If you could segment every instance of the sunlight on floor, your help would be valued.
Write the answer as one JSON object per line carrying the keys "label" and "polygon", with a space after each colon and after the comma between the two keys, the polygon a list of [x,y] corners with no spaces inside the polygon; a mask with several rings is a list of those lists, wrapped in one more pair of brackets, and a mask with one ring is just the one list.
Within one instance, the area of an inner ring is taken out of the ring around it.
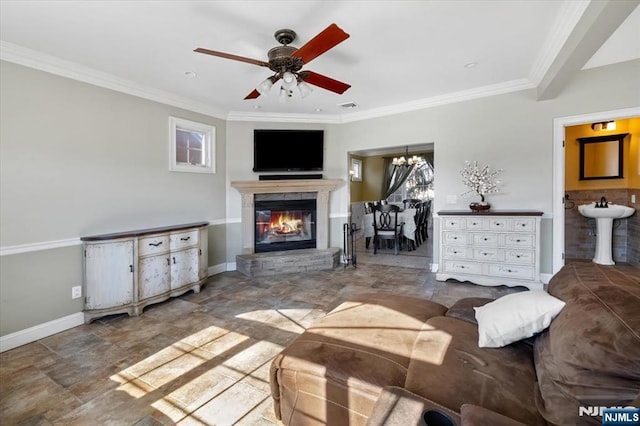
{"label": "sunlight on floor", "polygon": [[[255,340],[248,336],[216,326],[210,326],[194,333],[113,375],[109,378],[120,384],[116,390],[136,399],[144,398],[159,390],[158,399],[149,403],[153,408],[172,421],[181,424],[207,424],[203,419],[217,418],[221,424],[233,424],[261,405],[270,402],[269,371],[271,360],[283,349],[282,345],[262,340]],[[250,311],[235,316],[240,319],[296,334],[303,332],[305,328],[295,321],[310,313],[309,309],[286,309],[282,311],[267,309]]]}

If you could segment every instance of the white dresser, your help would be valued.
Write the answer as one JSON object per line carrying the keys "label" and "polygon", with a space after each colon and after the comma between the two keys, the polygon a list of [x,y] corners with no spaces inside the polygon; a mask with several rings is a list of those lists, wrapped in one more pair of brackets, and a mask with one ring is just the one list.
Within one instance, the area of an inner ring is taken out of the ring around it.
{"label": "white dresser", "polygon": [[453,279],[489,286],[524,286],[530,289],[542,290],[543,286],[540,280],[540,230],[542,211],[496,211],[482,212],[460,211],[440,211],[440,239],[439,272],[435,275],[438,281]]}
{"label": "white dresser", "polygon": [[208,238],[208,222],[200,222],[187,224],[83,237],[84,249],[84,287],[85,303],[84,314],[86,324],[98,317],[119,313],[125,313],[136,316],[140,314],[145,306],[163,301],[191,290],[198,293],[201,285],[207,280]]}

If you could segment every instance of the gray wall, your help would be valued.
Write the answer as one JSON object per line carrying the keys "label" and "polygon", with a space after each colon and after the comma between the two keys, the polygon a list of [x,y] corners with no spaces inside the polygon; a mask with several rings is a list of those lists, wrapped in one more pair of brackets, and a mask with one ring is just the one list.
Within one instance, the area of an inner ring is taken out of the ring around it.
{"label": "gray wall", "polygon": [[[544,211],[542,246],[543,273],[551,273],[552,225],[552,127],[554,118],[640,106],[640,60],[580,72],[556,99],[540,102],[535,100],[535,89],[343,124],[324,124],[228,122],[7,63],[1,63],[1,102],[0,187],[2,202],[0,217],[0,242],[3,247],[76,238],[90,234],[200,220],[211,220],[209,265],[234,262],[240,247],[239,239],[241,202],[238,192],[229,186],[229,181],[258,179],[252,171],[252,129],[257,128],[312,128],[325,130],[325,178],[345,178],[345,184],[333,193],[330,202],[330,246],[342,246],[342,224],[348,220],[348,151],[434,142],[437,190],[434,210],[466,208],[471,199],[458,196],[465,191],[458,174],[466,159],[504,168],[502,193],[489,195],[489,200],[495,209],[536,209]],[[0,257],[0,334],[3,335],[81,311],[81,302],[70,299],[70,287],[81,283],[81,259],[79,246],[75,246]],[[205,175],[168,172],[167,116],[171,115],[208,123],[217,127],[217,174]],[[446,204],[447,195],[458,195],[456,204]]]}
{"label": "gray wall", "polygon": [[[1,61],[0,66],[0,118],[0,191],[2,198],[0,217],[0,244],[3,248],[73,239],[86,235],[206,220],[213,222],[209,265],[225,262],[225,148],[226,130],[225,121]],[[2,335],[82,311],[82,299],[71,300],[71,287],[82,284],[81,245],[3,256],[0,260],[0,331]],[[169,172],[168,116],[174,116],[215,125],[217,138],[217,174]]]}

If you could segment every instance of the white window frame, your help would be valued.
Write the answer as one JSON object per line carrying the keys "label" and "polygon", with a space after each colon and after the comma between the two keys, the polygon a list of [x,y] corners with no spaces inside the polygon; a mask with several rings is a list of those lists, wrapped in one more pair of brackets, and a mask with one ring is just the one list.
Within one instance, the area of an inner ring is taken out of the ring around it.
{"label": "white window frame", "polygon": [[[169,170],[176,172],[206,173],[215,174],[215,150],[216,146],[215,135],[215,127],[207,124],[192,121],[175,117],[169,117],[169,141],[170,147]],[[203,135],[203,164],[197,165],[177,162],[176,153],[176,136],[178,130],[185,130],[199,133]]]}
{"label": "white window frame", "polygon": [[354,181],[362,181],[362,161],[359,159],[352,158],[351,161],[351,166],[350,170],[352,174],[351,175],[351,180]]}

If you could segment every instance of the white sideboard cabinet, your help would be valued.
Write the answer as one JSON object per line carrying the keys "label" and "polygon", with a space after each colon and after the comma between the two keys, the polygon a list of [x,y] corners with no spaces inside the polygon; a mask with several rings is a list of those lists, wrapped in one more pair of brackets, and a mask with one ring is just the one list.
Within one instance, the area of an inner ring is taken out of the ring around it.
{"label": "white sideboard cabinet", "polygon": [[86,324],[101,316],[122,313],[136,316],[140,314],[145,306],[177,296],[191,290],[198,293],[201,285],[207,280],[208,258],[208,222],[194,223],[82,237],[84,248],[84,293],[85,297],[84,314]]}
{"label": "white sideboard cabinet", "polygon": [[442,281],[453,279],[489,286],[524,286],[530,289],[542,290],[543,286],[540,280],[540,230],[542,211],[492,211],[484,212],[450,211],[440,211],[440,243],[439,264],[436,279]]}

